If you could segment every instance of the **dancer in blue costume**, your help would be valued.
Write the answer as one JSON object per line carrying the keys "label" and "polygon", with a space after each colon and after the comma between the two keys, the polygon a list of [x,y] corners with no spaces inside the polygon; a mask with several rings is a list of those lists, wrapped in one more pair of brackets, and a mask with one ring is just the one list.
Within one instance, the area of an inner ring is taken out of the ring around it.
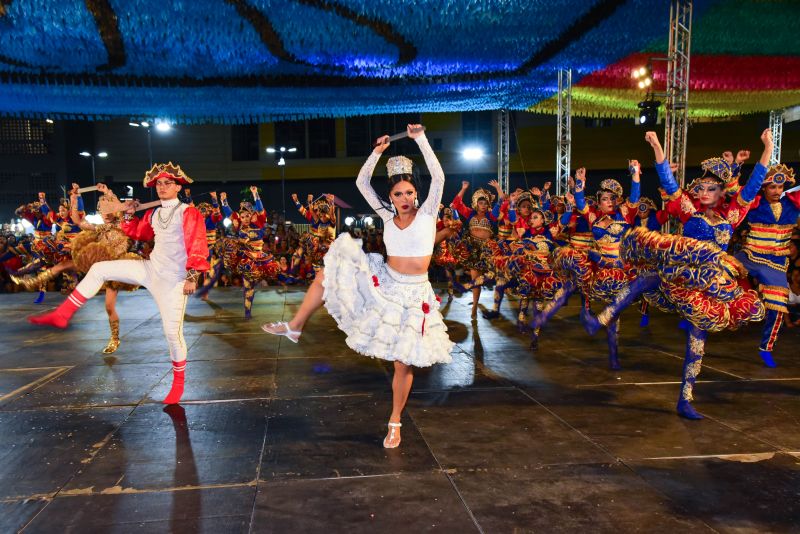
{"label": "dancer in blue costume", "polygon": [[[602,180],[597,196],[597,204],[592,206],[587,203],[584,194],[586,171],[583,167],[576,171],[574,199],[577,211],[588,221],[593,235],[593,248],[587,251],[577,249],[569,246],[560,248],[556,253],[554,265],[564,280],[563,287],[557,291],[553,299],[540,313],[535,315],[531,323],[534,330],[542,326],[564,305],[571,294],[578,288],[587,301],[596,300],[611,302],[619,291],[626,287],[635,274],[620,258],[620,243],[623,235],[630,227],[636,214],[640,188],[640,171],[638,162],[633,161],[635,171],[632,176],[631,196],[625,201],[622,187],[615,179]],[[618,323],[615,319],[607,330],[607,341],[609,352],[609,368],[619,370],[618,347]],[[588,306],[582,306],[581,316],[589,312]]]}
{"label": "dancer in blue costume", "polygon": [[784,194],[784,188],[793,186],[795,182],[794,171],[785,165],[773,165],[768,170],[760,192],[753,202],[746,219],[750,227],[742,250],[735,254],[759,285],[758,289],[766,309],[766,317],[759,352],[766,366],[775,368],[776,364],[772,356],[772,351],[786,313],[789,293],[787,276],[789,245],[793,229],[800,214],[800,191],[794,191]]}
{"label": "dancer in blue costume", "polygon": [[725,203],[725,179],[715,174],[703,177],[697,183],[697,195],[695,199],[678,186],[655,132],[647,132],[645,138],[654,150],[657,172],[668,199],[666,210],[683,223],[683,236],[666,235],[637,228],[628,233],[623,241],[623,256],[640,270],[639,276],[607,307],[596,317],[586,314],[581,318],[588,332],[593,335],[601,326],[613,324],[626,307],[642,296],[661,309],[678,313],[691,324],[687,333],[687,345],[677,411],[680,416],[690,419],[703,419],[691,404],[695,382],[700,372],[708,332],[735,329],[750,321],[757,321],[764,317],[764,306],[754,291],[741,288],[736,281],[746,273],[741,263],[725,253],[733,231],[744,219],[762,184],[773,145],[770,129],[761,134],[764,150],[746,185]]}

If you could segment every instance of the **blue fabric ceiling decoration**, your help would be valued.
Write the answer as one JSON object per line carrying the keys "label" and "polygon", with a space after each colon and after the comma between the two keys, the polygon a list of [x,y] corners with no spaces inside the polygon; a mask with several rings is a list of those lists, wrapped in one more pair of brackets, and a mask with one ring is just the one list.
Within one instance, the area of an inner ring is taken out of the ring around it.
{"label": "blue fabric ceiling decoration", "polygon": [[[651,0],[267,0],[0,0],[0,114],[11,116],[102,119],[163,117],[183,123],[215,122],[234,123],[401,112],[423,112],[526,108],[554,94],[558,68],[572,68],[577,79],[664,38],[668,30],[668,2]],[[695,11],[703,10],[708,1],[695,1]]]}

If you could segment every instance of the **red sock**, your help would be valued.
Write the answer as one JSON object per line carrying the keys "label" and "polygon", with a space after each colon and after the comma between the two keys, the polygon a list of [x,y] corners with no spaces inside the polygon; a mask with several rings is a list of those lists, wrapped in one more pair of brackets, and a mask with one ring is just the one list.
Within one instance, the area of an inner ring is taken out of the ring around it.
{"label": "red sock", "polygon": [[77,290],[73,290],[71,294],[53,311],[38,315],[29,317],[28,321],[33,324],[47,325],[59,328],[66,328],[71,318],[78,309],[88,300],[80,294]]}
{"label": "red sock", "polygon": [[178,362],[172,361],[173,369],[173,380],[171,389],[167,396],[163,401],[164,404],[178,404],[180,401],[184,391],[186,360]]}

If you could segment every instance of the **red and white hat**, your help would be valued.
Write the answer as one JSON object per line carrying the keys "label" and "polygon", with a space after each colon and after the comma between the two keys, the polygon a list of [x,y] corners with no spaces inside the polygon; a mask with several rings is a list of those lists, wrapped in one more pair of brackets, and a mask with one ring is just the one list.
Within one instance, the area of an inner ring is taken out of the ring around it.
{"label": "red and white hat", "polygon": [[186,185],[194,182],[193,180],[186,175],[182,170],[179,165],[175,165],[171,162],[164,164],[156,164],[144,175],[143,184],[146,187],[154,187],[157,180],[163,178],[172,180],[181,185]]}

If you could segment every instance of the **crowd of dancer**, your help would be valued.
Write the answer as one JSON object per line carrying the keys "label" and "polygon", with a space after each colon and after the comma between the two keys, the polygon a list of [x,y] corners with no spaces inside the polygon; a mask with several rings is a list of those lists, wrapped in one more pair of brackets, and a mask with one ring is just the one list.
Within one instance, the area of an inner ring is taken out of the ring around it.
{"label": "crowd of dancer", "polygon": [[[482,312],[487,319],[498,318],[503,299],[510,294],[518,303],[518,328],[529,333],[534,351],[549,319],[576,293],[581,303],[580,319],[589,335],[605,329],[611,369],[621,368],[618,347],[620,313],[633,304],[641,307],[641,325],[646,325],[650,306],[680,317],[687,341],[677,412],[688,419],[702,419],[691,403],[708,333],[739,328],[750,322],[765,321],[758,353],[766,366],[775,366],[772,351],[783,323],[795,327],[799,318],[787,315],[792,231],[800,214],[800,191],[783,192],[794,184],[794,170],[780,164],[768,165],[773,143],[768,129],[761,134],[763,150],[744,185],[739,179],[750,154],[744,150],[704,160],[702,176],[680,187],[654,132],[644,136],[653,150],[662,198],[657,201],[640,196],[640,162],[631,160],[629,193],[617,179],[600,179],[593,198],[585,193],[591,171],[577,169],[564,196],[551,195],[551,186],[504,192],[497,181],[470,193],[467,181],[447,206],[442,202],[445,177],[420,125],[409,125],[407,133],[419,146],[431,176],[430,192],[422,203],[411,159],[400,156],[388,159],[388,197],[381,197],[370,185],[373,169],[390,142],[382,136],[355,183],[382,221],[385,255],[368,250],[348,233],[336,237],[335,199],[330,195],[291,198],[310,228],[279,256],[266,245],[269,222],[257,187],[249,188],[251,198],[232,209],[225,193],[211,192],[209,202],[178,201],[178,190],[192,181],[173,164],[154,166],[145,177],[145,187],[156,187],[162,205],[136,219],[136,202],[119,203],[108,188],[98,186],[107,207],[102,225],[88,225],[77,183],[69,199],[54,213],[43,196],[18,211],[35,226],[28,265],[15,264],[15,281],[35,291],[57,275],[89,273],[57,311],[32,318],[32,322],[64,327],[81,304],[106,284],[106,302],[112,334],[106,353],[119,347],[119,320],[113,307],[117,291],[139,285],[164,289],[157,297],[176,375],[168,401],[177,402],[182,392],[186,353],[182,340],[182,319],[186,296],[193,293],[206,299],[225,271],[241,279],[245,317],[250,318],[256,288],[263,283],[280,286],[312,280],[298,313],[289,321],[263,325],[264,331],[299,342],[305,322],[323,303],[347,336],[346,343],[358,353],[394,362],[393,405],[384,446],[395,447],[400,443],[400,417],[413,382],[413,368],[449,362],[451,346],[435,294],[427,278],[433,267],[447,276],[447,299],[463,293],[472,295],[471,317],[476,318],[482,287],[494,289],[493,307]],[[156,239],[150,258],[137,254],[133,242]],[[178,244],[179,228],[169,226],[178,208],[184,239]],[[738,227],[742,228],[738,250],[729,253],[729,245]],[[224,218],[231,221],[231,230],[221,233]],[[595,316],[592,302],[605,307]]]}

